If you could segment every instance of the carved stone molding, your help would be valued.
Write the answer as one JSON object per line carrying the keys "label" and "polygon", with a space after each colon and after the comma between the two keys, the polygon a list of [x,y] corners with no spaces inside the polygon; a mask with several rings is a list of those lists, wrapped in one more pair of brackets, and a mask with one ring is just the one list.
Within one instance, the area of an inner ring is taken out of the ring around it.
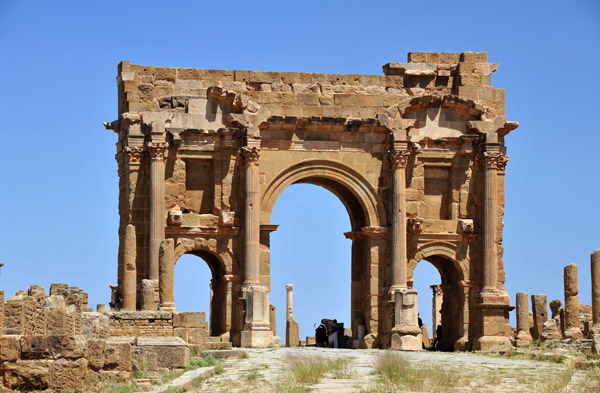
{"label": "carved stone molding", "polygon": [[180,211],[169,211],[168,215],[168,219],[167,221],[168,225],[173,226],[181,226],[182,224],[183,213]]}
{"label": "carved stone molding", "polygon": [[408,158],[411,154],[409,151],[401,150],[390,150],[387,152],[390,165],[394,168],[404,168],[407,166]]}
{"label": "carved stone molding", "polygon": [[127,146],[124,150],[127,157],[129,163],[132,164],[136,164],[140,163],[143,152],[143,148],[137,146],[131,147]]}
{"label": "carved stone molding", "polygon": [[160,160],[164,159],[164,154],[168,148],[169,145],[168,142],[147,142],[146,145],[146,152],[152,160]]}
{"label": "carved stone molding", "polygon": [[479,160],[483,163],[486,168],[495,169],[500,171],[504,171],[509,158],[503,154],[499,152],[483,152],[478,155]]}
{"label": "carved stone molding", "polygon": [[245,146],[239,149],[240,154],[243,159],[244,165],[256,165],[260,156],[260,148],[256,147],[253,147]]}
{"label": "carved stone molding", "polygon": [[423,224],[424,220],[420,218],[408,218],[407,221],[407,230],[409,233],[413,233],[417,234],[422,232],[423,228]]}
{"label": "carved stone molding", "polygon": [[472,219],[460,219],[458,220],[459,224],[459,233],[460,233],[466,236],[474,236],[475,232],[474,223]]}

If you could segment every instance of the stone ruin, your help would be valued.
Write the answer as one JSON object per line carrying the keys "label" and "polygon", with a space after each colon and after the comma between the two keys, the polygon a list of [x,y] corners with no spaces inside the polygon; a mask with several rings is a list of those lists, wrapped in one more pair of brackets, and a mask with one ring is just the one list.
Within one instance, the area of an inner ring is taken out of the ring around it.
{"label": "stone ruin", "polygon": [[574,346],[580,349],[591,348],[594,353],[600,353],[600,250],[595,250],[591,255],[591,269],[592,305],[580,304],[578,297],[579,289],[578,270],[576,264],[567,265],[564,269],[564,304],[558,299],[553,299],[549,304],[551,312],[548,316],[548,304],[546,295],[539,294],[531,295],[532,313],[529,312],[528,294],[524,293],[517,293],[516,298],[517,324],[513,343],[517,347],[528,347],[535,340],[546,345],[564,344]]}
{"label": "stone ruin", "polygon": [[433,264],[442,276],[441,324],[443,328],[441,347],[451,350],[487,350],[510,345],[511,331],[507,318],[511,307],[505,288],[502,239],[506,156],[505,137],[519,125],[505,117],[505,90],[492,87],[490,79],[498,64],[488,63],[486,52],[441,53],[410,52],[407,63],[389,63],[383,66],[383,75],[355,75],[152,67],[120,62],[118,73],[118,119],[104,125],[117,134],[116,153],[120,188],[119,205],[120,218],[117,286],[113,287],[111,307],[125,311],[174,311],[174,265],[183,254],[193,254],[204,260],[212,270],[211,290],[210,335],[243,347],[264,347],[273,344],[274,307],[270,304],[270,233],[278,228],[271,221],[271,211],[279,195],[292,183],[309,183],[324,187],[339,197],[349,212],[352,230],[344,235],[352,241],[351,330],[353,342],[364,332],[361,346],[421,351],[421,332],[417,324],[418,301],[412,278],[416,264],[423,260]]}
{"label": "stone ruin", "polygon": [[[183,368],[189,365],[189,347],[212,348],[228,348],[224,343],[211,342],[208,338],[208,324],[205,320],[205,313],[183,313],[160,311],[117,312],[113,311],[93,312],[88,307],[88,295],[81,289],[63,284],[52,284],[48,296],[43,287],[33,285],[26,291],[21,290],[4,302],[4,292],[0,290],[0,329],[3,333],[0,337],[0,387],[16,390],[41,390],[49,388],[55,391],[80,391],[93,388],[101,381],[129,382],[134,371],[154,371],[164,368]],[[99,305],[98,309],[103,310],[105,305]]]}

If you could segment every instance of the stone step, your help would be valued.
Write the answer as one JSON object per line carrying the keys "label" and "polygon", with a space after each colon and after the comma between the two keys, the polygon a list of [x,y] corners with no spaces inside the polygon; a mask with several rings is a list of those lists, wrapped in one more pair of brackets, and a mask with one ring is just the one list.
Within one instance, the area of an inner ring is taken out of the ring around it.
{"label": "stone step", "polygon": [[231,350],[232,348],[232,343],[230,342],[211,342],[207,341],[203,346],[205,350]]}

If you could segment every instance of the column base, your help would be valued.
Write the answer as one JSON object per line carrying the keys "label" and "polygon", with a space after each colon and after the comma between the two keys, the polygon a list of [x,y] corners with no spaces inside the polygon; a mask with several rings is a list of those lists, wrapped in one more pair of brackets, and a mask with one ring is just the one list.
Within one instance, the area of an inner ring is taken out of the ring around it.
{"label": "column base", "polygon": [[573,328],[566,329],[564,332],[564,337],[568,339],[581,339],[583,338],[583,334],[580,328],[578,327],[571,327]]}
{"label": "column base", "polygon": [[241,332],[241,347],[246,348],[265,348],[271,346],[273,343],[273,336],[268,326],[259,330],[258,328],[251,330],[245,330]]}
{"label": "column base", "polygon": [[159,311],[176,312],[176,309],[174,303],[164,303],[159,305]]}
{"label": "column base", "polygon": [[478,316],[477,321],[479,326],[476,327],[479,334],[475,341],[473,350],[486,351],[491,351],[504,350],[512,348],[510,337],[512,336],[512,330],[509,324],[509,311],[515,308],[509,304],[510,299],[506,292],[501,290],[484,290],[480,292],[477,300],[476,309]]}
{"label": "column base", "polygon": [[518,347],[526,347],[531,346],[533,339],[530,333],[524,330],[520,330],[517,334],[515,338],[515,345]]}
{"label": "column base", "polygon": [[401,335],[398,331],[391,334],[391,349],[395,350],[408,351],[416,351],[414,352],[422,351],[422,336],[420,333],[415,335],[409,334],[405,334]]}

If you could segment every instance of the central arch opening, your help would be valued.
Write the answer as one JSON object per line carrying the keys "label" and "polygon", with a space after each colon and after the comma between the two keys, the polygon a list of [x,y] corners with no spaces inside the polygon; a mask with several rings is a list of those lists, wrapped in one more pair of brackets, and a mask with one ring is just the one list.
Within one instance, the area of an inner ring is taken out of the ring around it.
{"label": "central arch opening", "polygon": [[278,198],[272,211],[271,222],[279,225],[278,229],[271,234],[270,242],[271,260],[271,302],[276,306],[277,320],[277,335],[284,338],[286,323],[286,284],[293,284],[293,315],[299,325],[300,339],[304,340],[306,336],[314,336],[315,330],[314,325],[319,323],[322,318],[335,319],[346,327],[351,326],[351,290],[352,244],[343,234],[352,230],[348,209],[336,194],[325,187],[312,184],[293,184],[285,189]]}

